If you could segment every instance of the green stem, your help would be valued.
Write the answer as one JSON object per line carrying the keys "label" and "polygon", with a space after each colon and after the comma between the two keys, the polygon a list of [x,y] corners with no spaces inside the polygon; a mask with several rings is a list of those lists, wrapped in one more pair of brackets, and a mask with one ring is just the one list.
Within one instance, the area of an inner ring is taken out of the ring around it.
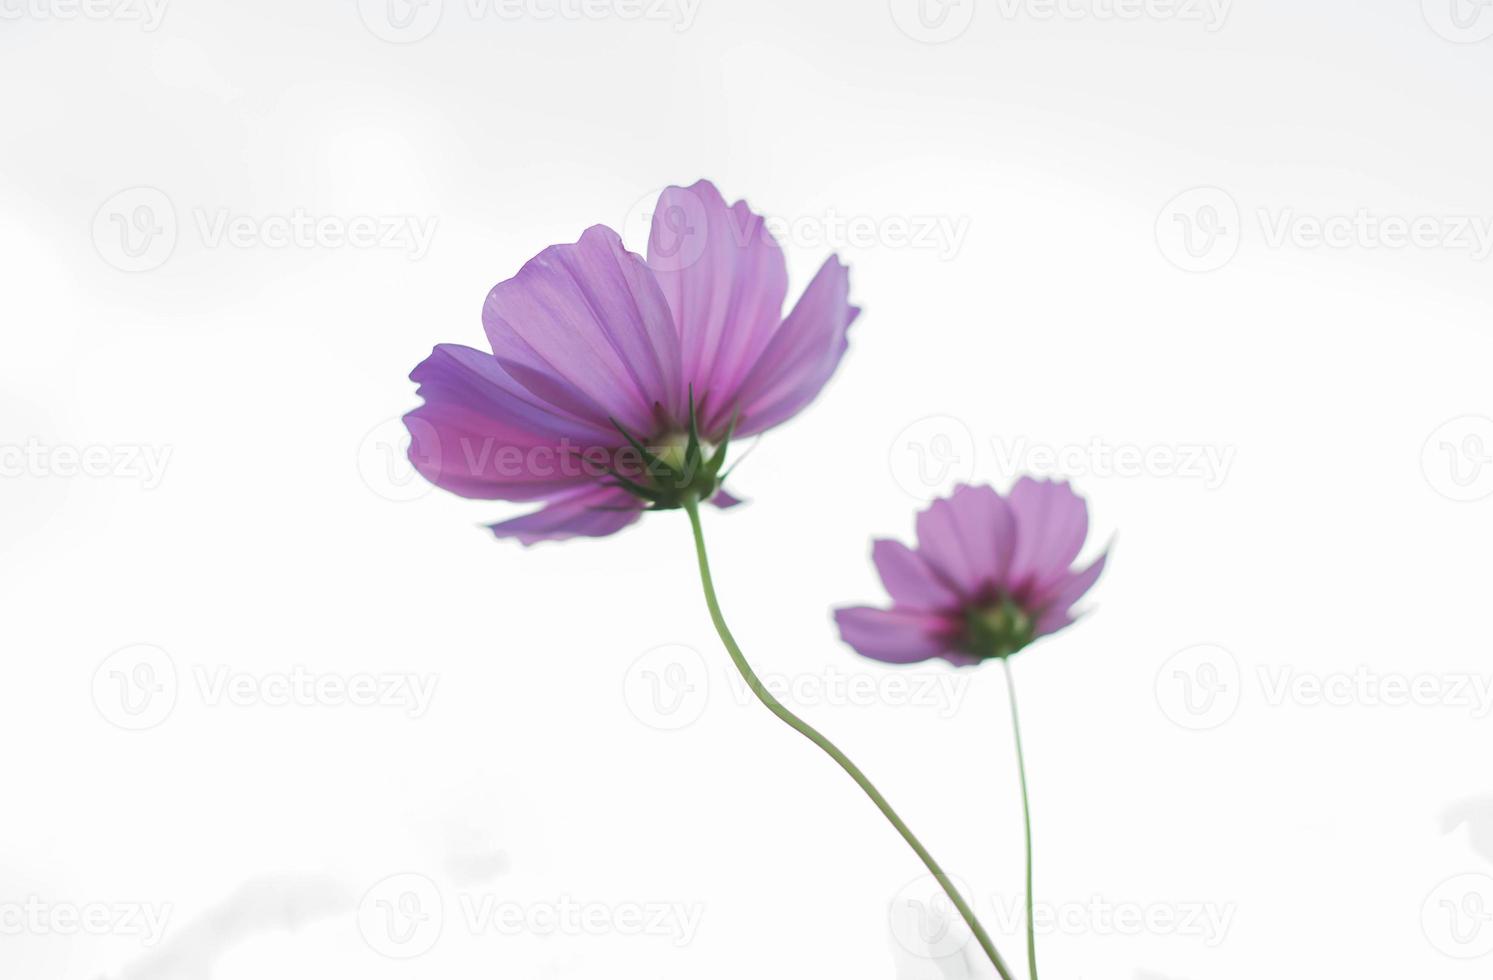
{"label": "green stem", "polygon": [[780,703],[762,683],[744,656],[724,620],[714,589],[696,500],[688,496],[683,503],[692,525],[702,587],[713,624],[733,662],[752,692],[774,715],[815,744],[845,770],[914,851],[953,903],[1003,980],[1014,980],[987,933],[951,880],[877,789],[853,762],[832,742]]}
{"label": "green stem", "polygon": [[1025,830],[1026,883],[1026,927],[1030,980],[1038,980],[1035,943],[1034,916],[1032,832],[1026,772],[1014,682],[1008,655],[1000,658],[1004,669],[1008,690],[1019,772]]}

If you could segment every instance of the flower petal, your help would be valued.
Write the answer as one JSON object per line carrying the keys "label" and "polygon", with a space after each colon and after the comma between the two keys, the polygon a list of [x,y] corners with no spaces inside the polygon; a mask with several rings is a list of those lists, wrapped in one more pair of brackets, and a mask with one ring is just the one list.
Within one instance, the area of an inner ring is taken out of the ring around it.
{"label": "flower petal", "polygon": [[949,500],[966,557],[977,578],[979,592],[1008,591],[1008,576],[1017,541],[1017,529],[1015,516],[1007,501],[988,485],[959,485],[953,491]]}
{"label": "flower petal", "polygon": [[741,383],[737,396],[742,412],[737,435],[757,434],[790,418],[813,400],[834,372],[848,346],[847,330],[861,311],[848,302],[849,270],[834,256],[828,258]]}
{"label": "flower petal", "polygon": [[636,522],[643,512],[643,502],[625,491],[609,487],[588,487],[578,492],[554,499],[538,511],[490,526],[490,530],[499,538],[515,537],[526,547],[544,541],[557,541],[579,536],[598,537],[610,535]]}
{"label": "flower petal", "polygon": [[971,555],[964,540],[965,533],[951,500],[940,497],[916,516],[916,530],[918,541],[918,551],[929,567],[965,600],[980,599],[981,587],[987,576],[983,564]]}
{"label": "flower petal", "polygon": [[702,180],[687,188],[669,187],[662,192],[654,212],[648,245],[648,262],[669,305],[679,333],[683,376],[699,397],[706,397],[700,426],[708,434],[720,433],[730,422],[741,381],[769,343],[780,324],[788,285],[784,255],[763,221],[743,200],[729,206],[712,183]]}
{"label": "flower petal", "polygon": [[1103,571],[1108,557],[1107,552],[1080,572],[1070,573],[1045,595],[1038,598],[1037,602],[1043,608],[1034,625],[1035,636],[1041,636],[1055,632],[1073,623],[1078,617],[1071,612],[1072,607],[1095,583]]}
{"label": "flower petal", "polygon": [[873,542],[873,561],[888,593],[897,606],[921,610],[933,610],[959,607],[960,597],[927,563],[919,554],[900,542],[888,539],[879,539]]}
{"label": "flower petal", "polygon": [[485,499],[531,500],[598,479],[597,466],[587,463],[588,452],[603,448],[606,460],[619,435],[568,415],[541,401],[502,370],[493,355],[458,345],[440,345],[410,373],[426,403],[404,417],[411,435],[410,458],[417,471],[432,483],[461,496]]}
{"label": "flower petal", "polygon": [[679,340],[666,302],[651,271],[639,257],[625,250],[615,231],[599,225],[589,228],[575,244],[551,246],[525,264],[516,276],[492,288],[484,306],[483,323],[494,353],[506,372],[534,394],[574,416],[604,425],[613,417],[637,433],[652,434],[656,427],[654,404],[660,404],[677,421],[687,406],[680,380]]}
{"label": "flower petal", "polygon": [[1040,590],[1061,579],[1068,572],[1082,547],[1088,531],[1087,507],[1082,497],[1077,495],[1066,482],[1021,477],[1011,489],[1008,500],[1017,525],[1016,543],[1008,578],[1015,590]]}
{"label": "flower petal", "polygon": [[949,624],[943,617],[920,611],[863,607],[848,607],[835,610],[835,617],[843,640],[864,656],[890,663],[908,663],[921,661],[945,654],[950,646],[946,638],[949,633]]}
{"label": "flower petal", "polygon": [[729,509],[744,504],[744,500],[736,497],[729,492],[723,489],[719,489],[710,497],[708,502],[720,509]]}

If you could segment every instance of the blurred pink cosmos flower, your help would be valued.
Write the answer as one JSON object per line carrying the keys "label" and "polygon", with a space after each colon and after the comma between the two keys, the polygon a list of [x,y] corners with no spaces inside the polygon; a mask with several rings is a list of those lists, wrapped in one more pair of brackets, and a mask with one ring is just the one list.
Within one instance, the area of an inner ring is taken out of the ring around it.
{"label": "blurred pink cosmos flower", "polygon": [[482,320],[492,353],[454,344],[440,344],[411,374],[425,403],[404,418],[412,437],[410,460],[426,479],[462,497],[543,502],[540,510],[491,526],[498,537],[517,537],[522,543],[611,534],[636,521],[645,508],[679,507],[685,493],[726,507],[738,502],[719,489],[725,444],[731,436],[757,434],[792,417],[813,399],[833,373],[847,347],[847,330],[860,311],[848,302],[848,269],[831,255],[784,318],[787,279],[783,254],[762,220],[741,201],[728,206],[712,183],[703,182],[664,190],[653,215],[646,259],[625,250],[617,233],[599,224],[586,230],[576,243],[548,247],[487,296]]}
{"label": "blurred pink cosmos flower", "polygon": [[994,657],[1007,657],[1041,636],[1058,631],[1074,622],[1073,605],[1091,588],[1103,570],[1106,555],[1079,571],[1072,567],[1088,534],[1086,503],[1065,483],[1022,477],[1005,498],[988,486],[959,486],[949,498],[936,500],[916,518],[917,549],[886,539],[874,541],[873,560],[892,601],[892,608],[851,607],[835,611],[843,640],[866,657],[894,663],[908,663],[941,657],[957,665],[970,665]]}

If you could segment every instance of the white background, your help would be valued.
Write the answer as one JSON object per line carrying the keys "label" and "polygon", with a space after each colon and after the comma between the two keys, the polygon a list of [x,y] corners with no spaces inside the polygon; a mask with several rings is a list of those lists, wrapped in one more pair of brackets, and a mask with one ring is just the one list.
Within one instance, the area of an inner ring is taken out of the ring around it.
{"label": "white background", "polygon": [[[1018,971],[1021,831],[1004,687],[998,669],[908,668],[917,698],[837,642],[830,607],[884,599],[867,558],[872,535],[908,536],[919,500],[961,478],[1007,485],[1022,468],[1069,474],[1093,506],[1092,552],[1117,541],[1088,619],[1017,658],[1037,825],[1037,901],[1060,919],[1038,939],[1049,978],[1486,977],[1493,931],[1493,781],[1488,774],[1488,547],[1493,528],[1490,246],[1459,234],[1493,220],[1487,117],[1493,10],[1446,0],[1157,2],[990,0],[979,4],[777,0],[494,6],[168,0],[168,6],[0,0],[0,520],[5,786],[0,812],[0,975],[22,978],[928,977],[972,976],[947,940],[929,960],[888,919],[927,897],[920,866],[844,775],[732,686],[699,598],[683,515],[654,515],[614,539],[521,549],[478,528],[519,509],[429,492],[397,464],[411,368],[438,341],[481,345],[480,301],[534,252],[600,221],[635,246],[656,189],[704,176],[781,222],[795,294],[830,250],[846,257],[862,315],[841,370],[808,412],[762,439],[733,482],[751,506],[706,516],[726,612],[763,673],[798,679],[794,701],[862,763],[968,891]],[[259,697],[297,669],[330,683],[417,675],[437,685],[426,709]],[[426,249],[276,238],[294,216],[433,229]],[[471,911],[503,905],[537,921],[504,930],[470,925]],[[542,916],[567,901],[590,908],[591,926],[560,928]],[[95,912],[96,936],[24,912]],[[129,908],[167,912],[164,936],[140,935]],[[384,902],[427,916],[392,940]],[[229,675],[250,686],[236,704],[213,685]],[[1138,469],[1115,470],[1108,457],[1151,450]]]}

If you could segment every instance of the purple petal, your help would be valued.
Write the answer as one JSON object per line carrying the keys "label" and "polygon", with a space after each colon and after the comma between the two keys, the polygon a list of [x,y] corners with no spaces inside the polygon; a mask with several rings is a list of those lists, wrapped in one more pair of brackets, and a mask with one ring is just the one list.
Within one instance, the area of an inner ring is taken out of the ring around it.
{"label": "purple petal", "polygon": [[1106,552],[1081,572],[1069,573],[1044,595],[1038,597],[1037,603],[1043,610],[1034,624],[1035,635],[1040,636],[1055,632],[1073,623],[1077,618],[1071,611],[1072,607],[1095,583],[1104,569],[1108,557]]}
{"label": "purple petal", "polygon": [[887,592],[897,606],[921,610],[933,610],[957,607],[960,603],[960,596],[940,578],[919,554],[901,543],[890,539],[880,539],[873,542],[873,560]]}
{"label": "purple petal", "polygon": [[684,381],[692,384],[697,397],[707,397],[700,423],[706,434],[717,434],[727,426],[736,407],[736,392],[747,372],[763,352],[781,323],[788,276],[782,252],[761,218],[742,200],[729,207],[713,184],[703,180],[687,188],[669,187],[661,195],[654,212],[648,247],[648,262],[671,309],[679,334]]}
{"label": "purple petal", "polygon": [[532,500],[597,479],[598,470],[587,458],[607,460],[618,435],[569,416],[542,402],[506,374],[491,355],[459,345],[440,345],[410,373],[426,403],[404,417],[411,435],[410,458],[418,472],[431,482],[461,496],[488,499]]}
{"label": "purple petal", "polygon": [[741,505],[746,502],[723,489],[719,489],[709,499],[709,503],[721,509],[728,509]]}
{"label": "purple petal", "polygon": [[1017,529],[1015,516],[1007,501],[989,486],[962,485],[955,488],[949,500],[966,557],[978,580],[978,589],[982,592],[1007,589],[1009,571],[1017,541]]}
{"label": "purple petal", "polygon": [[1009,494],[1009,503],[1017,525],[1016,544],[1008,577],[1014,589],[1030,588],[1039,590],[1060,579],[1068,572],[1082,547],[1088,531],[1087,505],[1066,483],[1024,477],[1016,482]]}
{"label": "purple petal", "polygon": [[771,428],[796,414],[816,396],[834,372],[848,345],[847,330],[860,311],[848,302],[849,280],[847,268],[833,255],[823,265],[742,382],[737,395],[743,411],[737,435],[750,435]]}
{"label": "purple petal", "polygon": [[652,434],[656,427],[654,404],[659,404],[677,420],[686,407],[680,376],[679,341],[669,308],[651,271],[639,257],[626,251],[615,232],[603,226],[592,226],[573,244],[551,246],[529,261],[516,276],[492,288],[483,309],[483,323],[494,352],[505,371],[535,395],[573,416],[604,425],[613,417],[637,433]]}
{"label": "purple petal", "polygon": [[[954,505],[949,499],[936,499],[916,517],[916,528],[919,553],[929,567],[953,588],[963,600],[977,599],[987,578],[986,556],[971,553],[964,539],[965,533]],[[993,565],[993,554],[989,559]]]}
{"label": "purple petal", "polygon": [[527,515],[489,526],[498,538],[515,537],[526,547],[542,541],[557,541],[579,536],[598,537],[610,535],[637,521],[643,512],[643,501],[622,490],[609,487],[589,487],[579,492],[555,499],[539,510]]}
{"label": "purple petal", "polygon": [[950,646],[946,638],[951,627],[943,617],[918,611],[864,607],[849,607],[835,610],[835,617],[843,640],[864,656],[890,663],[909,663],[925,660],[945,654]]}

